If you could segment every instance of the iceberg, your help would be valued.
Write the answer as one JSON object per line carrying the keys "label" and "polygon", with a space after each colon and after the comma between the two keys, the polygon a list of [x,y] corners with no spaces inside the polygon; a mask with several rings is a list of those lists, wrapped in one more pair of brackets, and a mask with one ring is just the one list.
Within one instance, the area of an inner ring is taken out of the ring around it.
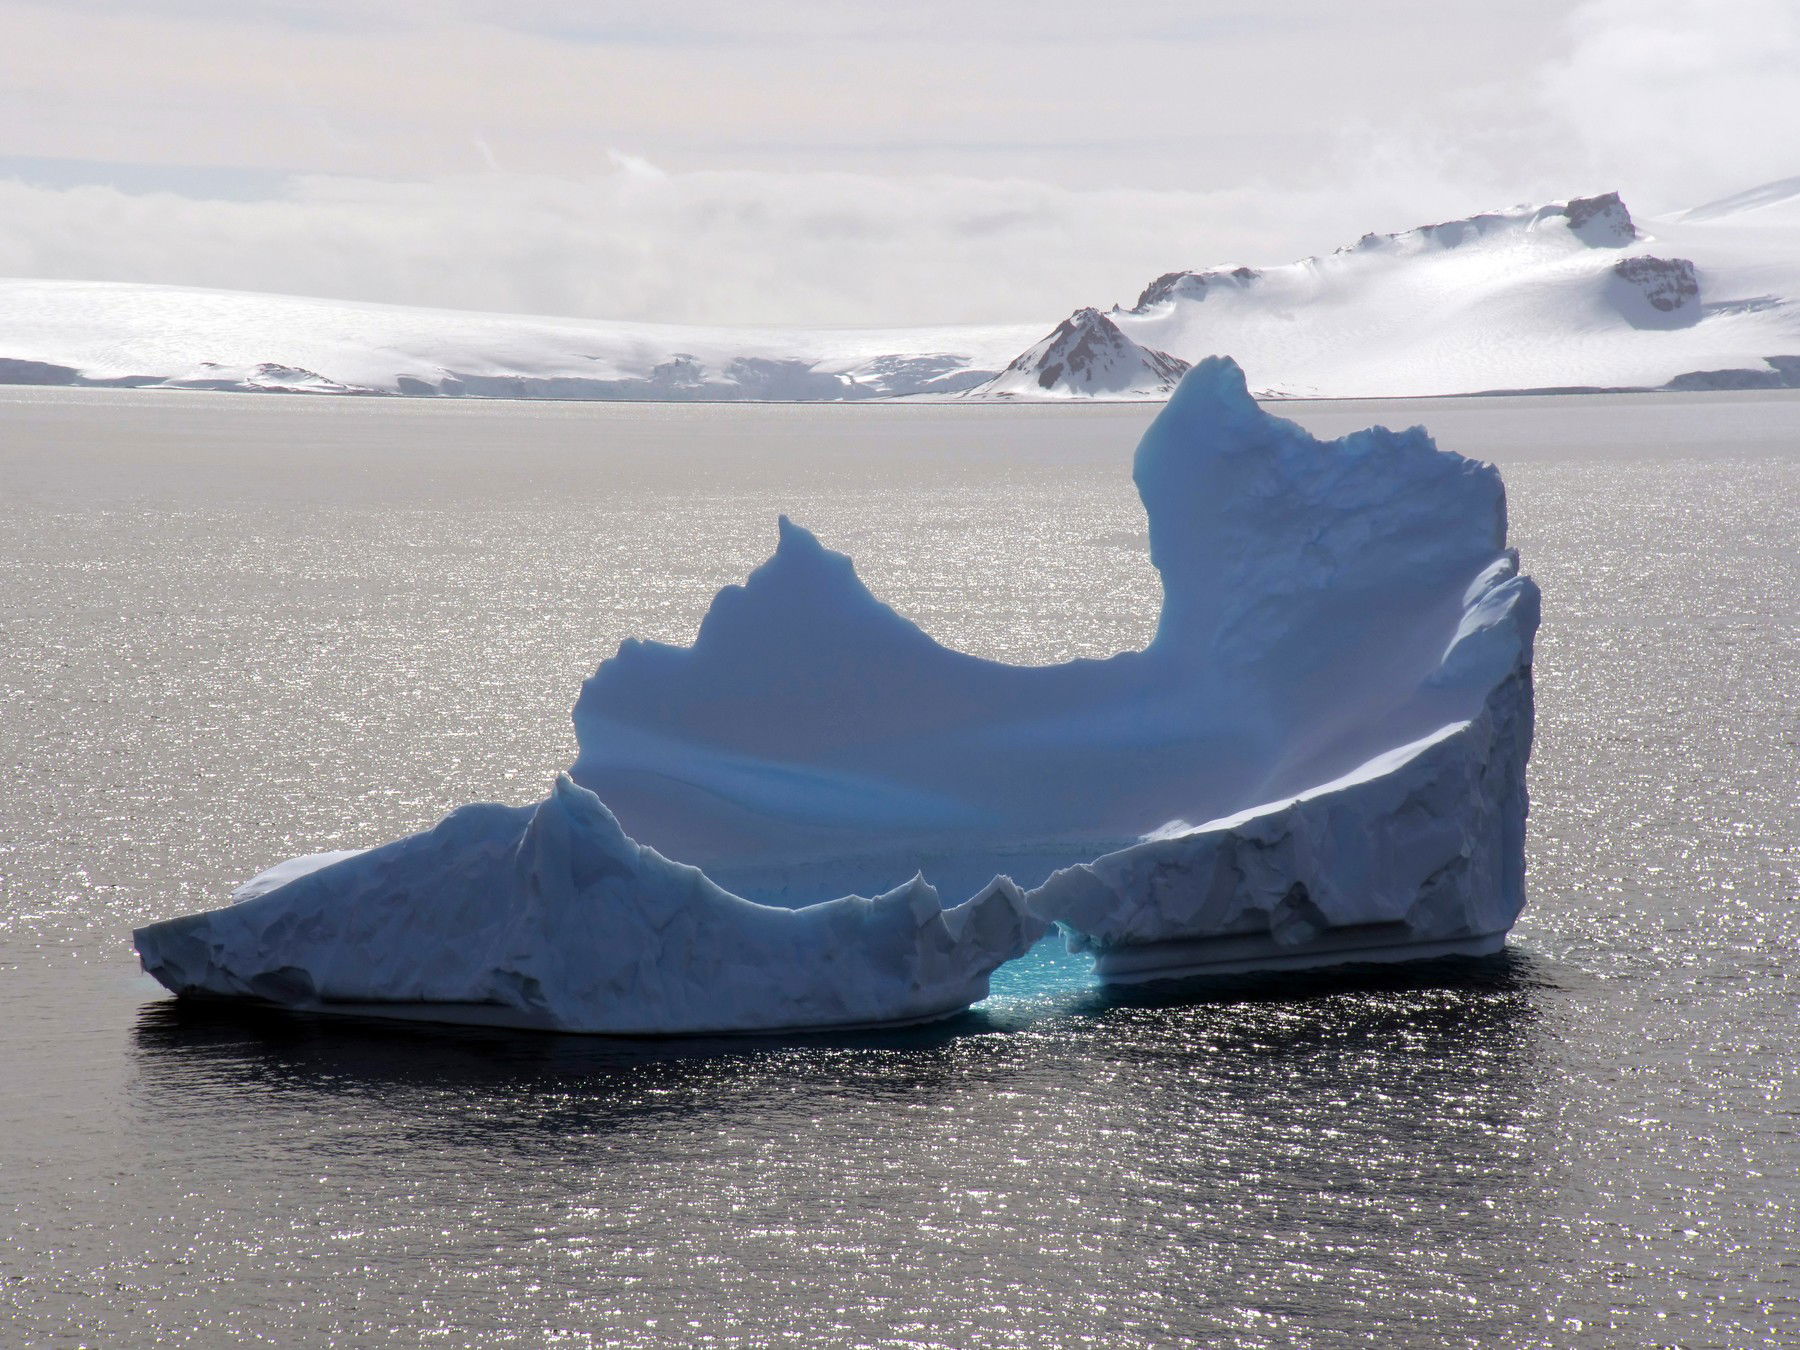
{"label": "iceberg", "polygon": [[251,881],[227,909],[151,925],[135,935],[147,971],[176,992],[252,999],[319,1011],[619,1035],[783,1030],[908,1023],[946,1016],[986,996],[990,969],[1029,948],[1047,927],[1025,915],[1019,890],[1004,878],[952,909],[919,877],[875,898],[845,897],[795,910],[769,908],[727,893],[691,866],[674,863],[629,839],[599,799],[562,775],[545,802],[523,808],[481,803],[456,810],[432,830],[363,853],[311,855],[268,890]]}
{"label": "iceberg", "polygon": [[1138,447],[1133,467],[1165,596],[1155,636],[1143,650],[1046,667],[1009,666],[946,648],[869,592],[850,561],[784,517],[772,558],[716,597],[691,646],[628,641],[585,684],[572,712],[580,751],[571,769],[535,807],[465,806],[428,832],[362,853],[299,858],[250,881],[229,908],[146,926],[135,937],[146,969],[177,993],[249,998],[306,1008],[623,1034],[784,1030],[910,1022],[954,1013],[987,995],[989,974],[1057,925],[1109,982],[1495,951],[1524,904],[1525,764],[1532,738],[1531,657],[1540,597],[1506,542],[1505,490],[1494,467],[1438,448],[1424,430],[1374,428],[1326,443],[1257,406],[1236,363],[1213,356],[1189,370]]}

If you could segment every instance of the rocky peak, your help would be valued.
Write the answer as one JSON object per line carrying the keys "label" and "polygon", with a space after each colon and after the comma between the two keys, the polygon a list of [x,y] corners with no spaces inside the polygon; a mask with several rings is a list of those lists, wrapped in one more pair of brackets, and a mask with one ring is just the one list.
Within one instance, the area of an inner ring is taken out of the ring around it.
{"label": "rocky peak", "polygon": [[1666,259],[1647,255],[1637,255],[1620,259],[1611,267],[1607,283],[1608,298],[1633,327],[1662,329],[1686,327],[1698,321],[1700,314],[1700,289],[1697,271],[1691,260],[1679,258]]}
{"label": "rocky peak", "polygon": [[1592,247],[1620,247],[1635,240],[1639,236],[1628,210],[1616,191],[1593,197],[1570,199],[1563,208],[1571,232]]}
{"label": "rocky peak", "polygon": [[1125,334],[1108,316],[1090,307],[1077,310],[1048,336],[1015,359],[1002,373],[977,393],[1005,393],[1058,391],[1083,395],[1168,392],[1187,369],[1189,364],[1164,352],[1141,345]]}
{"label": "rocky peak", "polygon": [[1488,236],[1527,227],[1545,220],[1565,219],[1570,232],[1590,247],[1622,247],[1639,237],[1631,215],[1616,192],[1537,207],[1520,207],[1507,211],[1482,213],[1464,218],[1423,226],[1397,233],[1367,233],[1353,245],[1338,252],[1362,252],[1401,247],[1414,240],[1446,250]]}
{"label": "rocky peak", "polygon": [[1157,278],[1143,291],[1129,313],[1142,314],[1154,306],[1173,299],[1187,299],[1204,300],[1209,288],[1222,285],[1245,286],[1259,279],[1261,274],[1255,269],[1241,266],[1233,269],[1216,269],[1200,272],[1184,271],[1167,273]]}

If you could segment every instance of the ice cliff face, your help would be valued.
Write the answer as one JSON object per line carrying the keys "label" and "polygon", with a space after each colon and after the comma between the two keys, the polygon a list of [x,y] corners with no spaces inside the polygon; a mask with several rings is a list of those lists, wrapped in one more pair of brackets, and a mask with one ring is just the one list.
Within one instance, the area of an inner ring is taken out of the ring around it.
{"label": "ice cliff face", "polygon": [[1008,396],[1025,391],[1037,396],[1118,397],[1162,396],[1172,390],[1189,363],[1135,343],[1108,317],[1089,307],[1077,311],[1037,344],[1025,351],[994,379],[973,389],[976,396]]}
{"label": "ice cliff face", "polygon": [[1186,974],[1225,974],[1498,950],[1524,902],[1524,832],[1528,806],[1525,778],[1534,725],[1529,652],[1538,596],[1508,555],[1471,586],[1467,615],[1437,679],[1468,679],[1464,664],[1481,667],[1476,685],[1498,675],[1474,717],[1377,756],[1337,780],[1196,828],[1169,827],[1137,845],[1055,873],[1029,896],[1032,910],[1070,930],[1074,947],[1093,952],[1102,978],[1125,984]]}
{"label": "ice cliff face", "polygon": [[1437,449],[1423,431],[1373,429],[1325,443],[1257,406],[1234,362],[1212,357],[1191,370],[1141,443],[1133,466],[1165,595],[1158,631],[1145,650],[1051,667],[1010,667],[946,649],[868,592],[850,561],[784,518],[770,561],[717,596],[691,647],[629,641],[587,681],[573,711],[580,751],[571,777],[536,807],[466,807],[429,832],[361,854],[300,859],[250,882],[230,908],[153,925],[135,935],[147,969],[174,990],[311,1007],[606,1032],[753,1030],[911,1020],[949,1012],[983,996],[988,973],[1057,921],[1108,980],[1493,950],[1523,905],[1523,847],[1537,593],[1506,546],[1505,495],[1494,468]]}
{"label": "ice cliff face", "polygon": [[258,999],[303,1009],[623,1035],[760,1031],[902,1023],[944,1016],[986,996],[989,971],[1032,945],[1045,926],[1024,914],[1020,892],[1003,878],[951,909],[918,878],[873,899],[847,897],[799,909],[770,909],[728,894],[694,868],[672,862],[628,839],[598,798],[563,777],[536,807],[476,805],[459,809],[430,831],[360,854],[312,859],[323,865],[260,887],[227,909],[151,925],[135,935],[147,971],[177,993]]}

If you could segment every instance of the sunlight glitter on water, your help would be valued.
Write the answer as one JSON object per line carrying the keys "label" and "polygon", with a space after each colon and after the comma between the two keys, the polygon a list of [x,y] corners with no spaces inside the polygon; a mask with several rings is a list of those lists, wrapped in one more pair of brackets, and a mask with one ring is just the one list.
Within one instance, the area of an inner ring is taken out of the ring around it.
{"label": "sunlight glitter on water", "polygon": [[1791,1156],[1800,1107],[1793,953],[1800,941],[1793,696],[1800,670],[1800,397],[1474,400],[1286,409],[1318,430],[1425,420],[1449,447],[1499,460],[1511,490],[1514,534],[1545,593],[1528,909],[1509,955],[1487,966],[1231,995],[1105,997],[1054,943],[996,977],[994,998],[964,1020],[890,1036],[669,1046],[240,1017],[176,1007],[133,970],[124,935],[134,923],[218,904],[232,882],[281,855],[390,839],[469,799],[532,800],[573,753],[567,712],[582,678],[627,634],[686,641],[713,593],[765,557],[781,510],[854,555],[875,591],[951,643],[1010,661],[1096,656],[1143,642],[1157,598],[1125,465],[1149,409],[441,407],[29,391],[0,401],[0,695],[9,791],[0,803],[0,1171],[6,1197],[0,1341],[19,1344],[470,1343],[668,1345],[1777,1346],[1800,1324],[1800,1187]]}

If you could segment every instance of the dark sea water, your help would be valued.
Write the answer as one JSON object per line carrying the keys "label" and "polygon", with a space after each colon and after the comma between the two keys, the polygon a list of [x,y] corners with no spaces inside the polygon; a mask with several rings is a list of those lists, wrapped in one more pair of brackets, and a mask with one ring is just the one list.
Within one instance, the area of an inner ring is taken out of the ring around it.
{"label": "dark sea water", "polygon": [[139,975],[127,941],[132,925],[223,903],[233,882],[292,852],[383,842],[471,799],[533,800],[574,752],[567,714],[580,681],[627,634],[685,641],[713,593],[767,555],[783,510],[853,555],[876,591],[947,641],[994,657],[1043,663],[1142,643],[1157,605],[1127,459],[1152,409],[453,404],[8,389],[0,397],[0,1347],[189,1345],[1731,1347],[1800,1345],[1800,396],[1763,394],[1456,400],[1288,407],[1316,431],[1425,421],[1448,447],[1499,461],[1512,494],[1515,539],[1544,590],[1528,909],[1504,958],[1383,978],[1107,999],[1051,947],[1004,975],[991,1002],[953,1024],[888,1036],[658,1045],[191,1012]]}

